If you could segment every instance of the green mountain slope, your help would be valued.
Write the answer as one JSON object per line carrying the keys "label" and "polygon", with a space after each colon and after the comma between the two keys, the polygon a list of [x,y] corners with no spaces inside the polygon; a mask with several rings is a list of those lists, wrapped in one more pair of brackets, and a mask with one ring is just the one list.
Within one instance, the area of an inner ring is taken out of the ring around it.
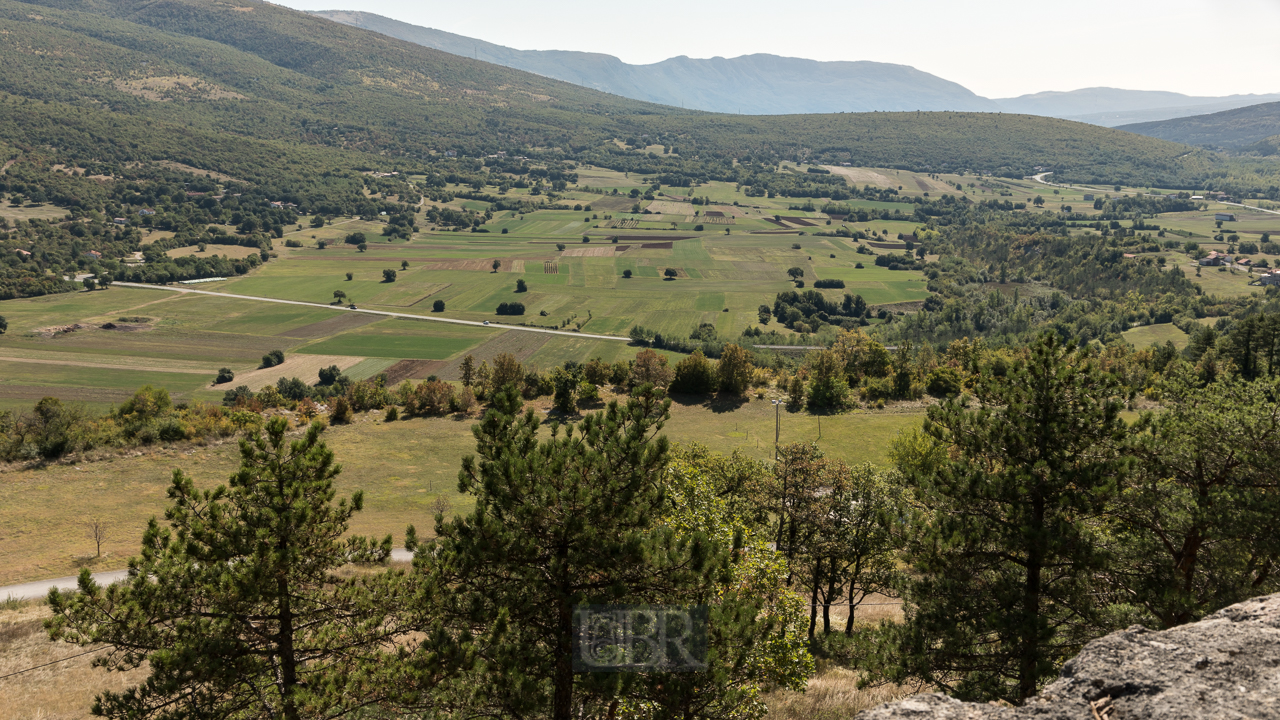
{"label": "green mountain slope", "polygon": [[[266,173],[274,165],[303,157],[322,164],[419,163],[450,149],[471,156],[498,151],[552,150],[567,158],[587,153],[602,163],[617,157],[614,138],[679,147],[680,162],[797,159],[821,162],[1025,175],[1045,166],[1067,180],[1192,186],[1222,170],[1215,155],[1124,132],[1041,117],[975,113],[877,113],[755,117],[694,112],[636,101],[416,45],[266,3],[211,0],[0,0],[0,91],[14,97],[5,107],[0,141],[16,147],[79,148],[91,158],[177,159],[187,164],[242,176]],[[634,156],[614,164],[635,167]]]}
{"label": "green mountain slope", "polygon": [[1239,148],[1262,141],[1280,133],[1280,102],[1272,102],[1215,113],[1155,122],[1125,125],[1121,129],[1140,134],[1186,144],[1228,148]]}

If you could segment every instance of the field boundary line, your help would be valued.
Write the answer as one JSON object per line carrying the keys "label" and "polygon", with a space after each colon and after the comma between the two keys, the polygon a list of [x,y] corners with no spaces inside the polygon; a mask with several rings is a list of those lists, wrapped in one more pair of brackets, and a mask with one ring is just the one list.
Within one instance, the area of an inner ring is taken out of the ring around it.
{"label": "field boundary line", "polygon": [[155,366],[145,366],[114,364],[96,363],[80,361],[66,361],[54,359],[20,358],[0,356],[0,362],[9,362],[64,366],[69,367],[82,367],[118,370],[133,370],[149,372],[161,372],[181,374],[192,374],[205,375],[216,373],[214,369],[205,370],[189,368],[185,369],[164,368]]}
{"label": "field boundary line", "polygon": [[494,329],[533,332],[571,337],[629,342],[631,338],[619,336],[591,334],[526,327],[508,323],[486,324],[481,321],[472,321],[395,312],[360,309],[353,310],[343,306],[243,295],[230,293],[132,283],[116,282],[114,286],[168,291],[177,293],[205,295],[326,309],[342,312],[359,313],[388,317],[482,327]]}

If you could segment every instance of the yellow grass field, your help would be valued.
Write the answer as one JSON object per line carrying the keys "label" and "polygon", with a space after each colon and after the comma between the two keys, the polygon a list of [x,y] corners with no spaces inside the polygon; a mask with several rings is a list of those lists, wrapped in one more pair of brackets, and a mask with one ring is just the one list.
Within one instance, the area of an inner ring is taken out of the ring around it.
{"label": "yellow grass field", "polygon": [[308,355],[300,354],[287,357],[284,363],[273,367],[260,369],[238,375],[233,382],[225,384],[227,389],[244,385],[255,392],[270,385],[275,385],[279,379],[298,378],[309,384],[315,384],[318,380],[319,369],[335,365],[341,370],[345,370],[363,361],[364,357],[332,355]]}

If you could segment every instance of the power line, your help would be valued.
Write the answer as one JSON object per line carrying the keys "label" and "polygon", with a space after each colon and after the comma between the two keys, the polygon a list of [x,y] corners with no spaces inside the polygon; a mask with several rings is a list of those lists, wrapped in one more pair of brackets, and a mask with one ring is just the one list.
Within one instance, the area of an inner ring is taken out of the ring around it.
{"label": "power line", "polygon": [[91,650],[47,663],[22,670],[2,676],[0,676],[0,680],[2,680],[32,671],[38,669],[63,662],[97,652],[107,648],[104,647]]}

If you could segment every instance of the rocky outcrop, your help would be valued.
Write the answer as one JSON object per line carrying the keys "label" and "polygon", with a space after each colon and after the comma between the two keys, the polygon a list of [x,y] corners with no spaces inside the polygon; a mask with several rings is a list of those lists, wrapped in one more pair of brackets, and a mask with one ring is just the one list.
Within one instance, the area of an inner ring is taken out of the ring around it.
{"label": "rocky outcrop", "polygon": [[960,702],[942,695],[922,695],[871,709],[858,716],[858,720],[1146,720],[1280,720],[1280,595],[1271,595],[1231,606],[1197,623],[1159,632],[1135,626],[1090,642],[1079,655],[1064,666],[1060,678],[1024,706],[1016,708]]}

